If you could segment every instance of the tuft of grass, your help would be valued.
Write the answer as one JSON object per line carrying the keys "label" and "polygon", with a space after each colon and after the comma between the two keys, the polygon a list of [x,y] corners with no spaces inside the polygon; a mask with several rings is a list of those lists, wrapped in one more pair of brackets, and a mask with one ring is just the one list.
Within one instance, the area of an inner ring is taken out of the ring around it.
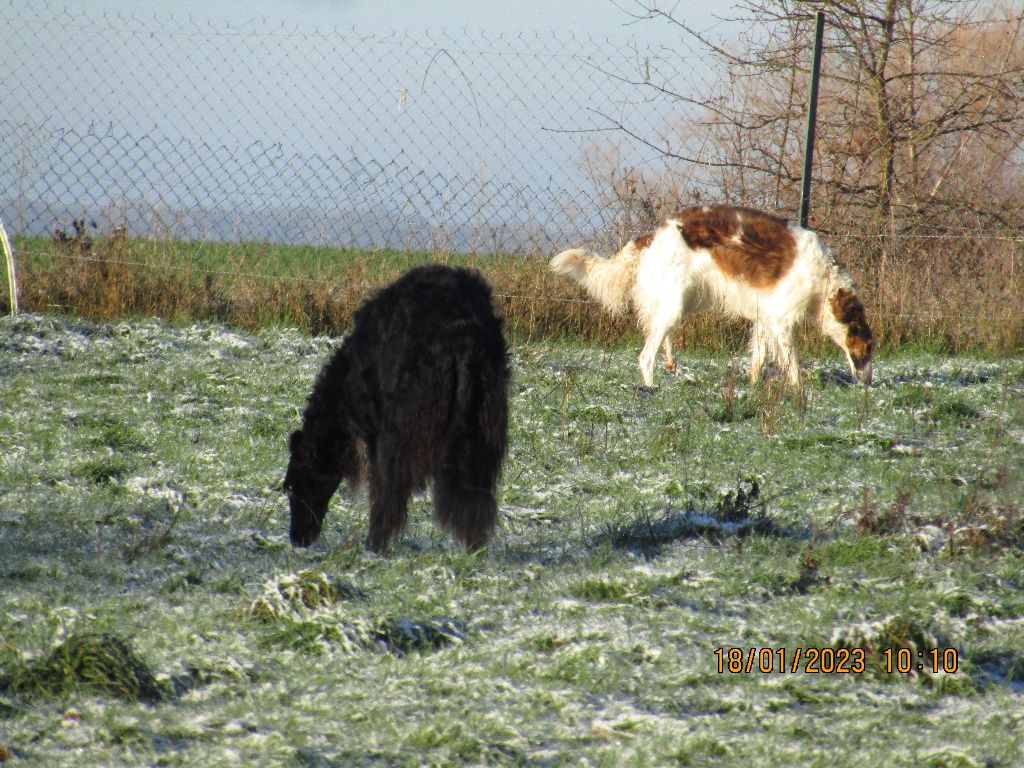
{"label": "tuft of grass", "polygon": [[698,490],[698,498],[703,497],[703,503],[691,499],[686,510],[667,509],[653,512],[646,510],[639,511],[629,518],[606,525],[598,537],[598,541],[607,541],[615,549],[633,550],[650,553],[679,540],[698,537],[718,542],[727,537],[744,537],[755,533],[774,536],[784,535],[777,524],[757,509],[760,486],[757,481],[741,481],[734,490],[727,491],[708,505],[707,490]]}
{"label": "tuft of grass", "polygon": [[861,503],[855,517],[855,524],[858,531],[861,535],[877,534],[889,534],[905,530],[908,524],[907,513],[907,506],[910,496],[907,491],[899,491],[892,503],[886,510],[880,512],[875,502],[871,498],[869,489],[866,485],[861,488]]}
{"label": "tuft of grass", "polygon": [[298,573],[285,574],[266,581],[262,594],[250,602],[244,612],[248,617],[267,622],[276,621],[296,612],[308,609],[314,610],[334,603],[340,600],[360,598],[364,595],[355,585],[343,581],[333,580],[321,571],[305,570]]}
{"label": "tuft of grass", "polygon": [[999,499],[982,492],[977,485],[972,485],[965,496],[961,514],[947,524],[950,534],[948,549],[952,554],[961,554],[979,551],[1015,551],[1024,548],[1024,507],[1016,501]]}
{"label": "tuft of grass", "polygon": [[611,580],[600,578],[592,578],[581,581],[570,588],[570,593],[579,599],[593,601],[606,601],[610,602],[621,601],[634,597],[636,593],[635,589],[629,584],[621,580]]}
{"label": "tuft of grass", "polygon": [[169,513],[165,522],[161,525],[156,525],[157,516],[152,514],[144,514],[144,509],[140,508],[136,510],[137,517],[129,527],[130,532],[128,541],[123,544],[121,550],[125,563],[131,564],[140,558],[150,555],[165,547],[172,541],[173,534],[184,514],[184,505],[177,505],[172,509],[170,503],[165,500],[159,504],[160,512]]}
{"label": "tuft of grass", "polygon": [[120,479],[133,470],[133,463],[115,454],[88,460],[80,464],[72,469],[71,476],[84,479],[91,483],[98,485],[107,484]]}
{"label": "tuft of grass", "polygon": [[438,650],[447,646],[466,642],[466,627],[459,621],[451,618],[437,617],[425,620],[416,620],[401,617],[383,620],[373,631],[373,642],[391,652],[403,653]]}
{"label": "tuft of grass", "polygon": [[972,653],[968,657],[974,675],[982,684],[993,684],[1008,685],[1018,690],[1024,690],[1024,651],[1017,650],[981,649]]}
{"label": "tuft of grass", "polygon": [[712,417],[715,421],[727,424],[752,418],[758,413],[757,405],[751,397],[744,398],[738,387],[739,373],[734,367],[730,365],[721,381],[720,388],[721,403],[714,411]]}
{"label": "tuft of grass", "polygon": [[106,632],[86,632],[72,634],[52,649],[46,656],[30,664],[15,664],[0,681],[0,690],[12,690],[29,696],[50,699],[65,699],[75,691],[84,690],[92,694],[111,696],[130,701],[156,703],[165,699],[169,693],[167,686],[158,682],[148,665],[133,649],[130,642],[114,634]]}
{"label": "tuft of grass", "polygon": [[806,594],[815,587],[829,584],[829,579],[820,574],[820,559],[816,552],[817,538],[816,531],[807,544],[799,560],[799,570],[796,579],[785,586],[788,590],[797,594]]}
{"label": "tuft of grass", "polygon": [[335,646],[348,653],[375,648],[395,653],[434,650],[465,640],[465,627],[461,622],[448,618],[414,619],[403,617],[386,618],[375,623],[365,618],[340,614],[330,609],[340,601],[365,598],[365,594],[351,583],[332,579],[320,571],[306,570],[299,573],[285,574],[265,582],[263,594],[251,601],[244,611],[244,615],[272,626],[269,643],[305,652],[322,653]]}
{"label": "tuft of grass", "polygon": [[[883,654],[888,649],[906,648],[910,650],[912,658],[916,661],[919,653],[924,654],[932,650],[949,648],[950,644],[939,637],[937,632],[923,619],[913,614],[902,613],[871,621],[866,621],[835,629],[832,634],[830,643],[834,648],[862,649],[867,657],[869,669],[880,673],[886,670]],[[911,672],[917,674],[915,667]]]}
{"label": "tuft of grass", "polygon": [[439,650],[450,645],[463,643],[466,638],[466,627],[461,621],[445,617],[436,617],[428,619],[416,619],[405,617],[391,617],[374,622],[366,618],[340,615],[329,611],[317,611],[304,614],[287,616],[277,620],[270,628],[265,640],[266,645],[320,656],[335,651],[348,655],[377,650],[401,655],[413,652],[427,652]]}

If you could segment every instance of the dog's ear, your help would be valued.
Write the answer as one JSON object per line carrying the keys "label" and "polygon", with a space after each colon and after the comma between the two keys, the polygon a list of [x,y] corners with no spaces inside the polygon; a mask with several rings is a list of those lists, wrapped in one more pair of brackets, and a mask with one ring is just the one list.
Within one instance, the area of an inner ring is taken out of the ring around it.
{"label": "dog's ear", "polygon": [[322,458],[314,442],[310,440],[304,431],[300,429],[295,431],[290,437],[289,442],[290,457],[289,465],[313,469]]}
{"label": "dog's ear", "polygon": [[285,476],[279,484],[274,489],[291,496],[293,489],[294,474],[298,468],[309,466],[309,455],[302,430],[297,430],[289,436],[289,446],[290,456]]}
{"label": "dog's ear", "polygon": [[305,464],[309,464],[314,458],[315,451],[306,439],[304,431],[300,429],[292,433],[289,440],[289,448],[292,460]]}

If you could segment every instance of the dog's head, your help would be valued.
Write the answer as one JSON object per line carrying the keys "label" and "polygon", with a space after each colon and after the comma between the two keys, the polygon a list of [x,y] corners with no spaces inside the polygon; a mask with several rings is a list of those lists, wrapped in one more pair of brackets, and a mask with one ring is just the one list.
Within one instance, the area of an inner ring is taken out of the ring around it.
{"label": "dog's head", "polygon": [[863,305],[853,291],[845,288],[840,288],[830,297],[824,319],[826,332],[845,352],[851,371],[856,378],[869,387],[872,379],[872,363],[874,339],[871,329],[867,321]]}
{"label": "dog's head", "polygon": [[318,460],[315,447],[310,444],[302,430],[298,430],[290,436],[290,459],[282,485],[282,489],[288,498],[290,510],[290,540],[293,545],[307,547],[316,541],[320,534],[330,499],[340,483],[341,473],[327,469]]}

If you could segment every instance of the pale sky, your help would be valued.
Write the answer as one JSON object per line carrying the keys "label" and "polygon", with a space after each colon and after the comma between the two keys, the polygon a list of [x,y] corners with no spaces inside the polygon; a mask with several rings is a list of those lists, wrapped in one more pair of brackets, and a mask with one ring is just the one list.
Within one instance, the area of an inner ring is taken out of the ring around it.
{"label": "pale sky", "polygon": [[[635,0],[517,0],[508,2],[367,0],[99,0],[68,8],[56,0],[30,0],[0,9],[0,24],[17,30],[0,73],[0,214],[32,230],[49,231],[69,210],[112,211],[127,204],[150,210],[251,212],[261,222],[268,206],[290,206],[333,216],[350,208],[393,217],[388,205],[430,221],[444,218],[437,210],[476,210],[479,217],[526,221],[557,204],[571,208],[593,184],[587,164],[619,152],[605,115],[656,131],[678,115],[671,99],[655,99],[629,82],[644,77],[674,77],[673,86],[706,92],[708,58],[666,20],[637,20],[642,8]],[[729,36],[730,0],[677,2],[671,10],[692,28],[714,37]],[[658,159],[639,146],[629,164]],[[257,230],[238,237],[263,237]]]}
{"label": "pale sky", "polygon": [[[678,39],[679,35],[663,22],[639,22],[632,16],[642,8],[636,0],[515,0],[507,2],[482,2],[474,0],[219,0],[91,0],[89,9],[101,9],[143,15],[153,13],[206,17],[243,23],[247,19],[263,17],[312,26],[355,26],[368,32],[463,28],[515,32],[569,29],[580,34],[638,37],[667,44]],[[662,5],[700,31],[727,32],[729,26],[718,17],[729,17],[732,4],[729,0],[687,0]]]}

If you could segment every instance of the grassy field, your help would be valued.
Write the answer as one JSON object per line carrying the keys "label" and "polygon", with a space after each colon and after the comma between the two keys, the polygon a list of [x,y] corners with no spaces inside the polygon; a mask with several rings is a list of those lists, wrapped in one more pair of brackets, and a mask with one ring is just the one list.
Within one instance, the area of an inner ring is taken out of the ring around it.
{"label": "grassy field", "polygon": [[[336,247],[125,239],[99,237],[60,243],[39,237],[17,239],[23,309],[36,312],[69,312],[99,320],[119,319],[128,316],[157,316],[177,322],[209,320],[250,330],[281,325],[301,328],[315,334],[341,334],[351,325],[352,314],[371,289],[387,284],[413,266],[434,262],[480,268],[490,281],[513,334],[527,338],[579,335],[598,340],[635,336],[635,323],[628,317],[613,318],[585,298],[571,282],[550,273],[545,258],[503,254],[487,255],[361,250]],[[720,329],[724,324],[713,320],[695,324]]]}
{"label": "grassy field", "polygon": [[[366,553],[366,499],[342,495],[334,500],[322,540],[308,552],[287,545],[287,506],[276,488],[286,462],[286,437],[334,340],[276,328],[243,332],[211,324],[168,325],[154,320],[104,323],[32,314],[0,323],[0,762],[35,766],[404,765],[643,766],[1020,766],[1024,750],[1024,360],[904,354],[878,358],[871,392],[849,385],[838,356],[804,361],[808,380],[803,401],[771,384],[751,390],[740,357],[683,355],[677,376],[660,376],[654,394],[638,392],[633,349],[559,341],[518,342],[514,345],[511,445],[501,489],[502,526],[490,549],[468,557],[431,523],[427,497],[414,501],[410,526],[389,558]],[[886,673],[886,648],[910,648],[910,670]],[[933,651],[948,671],[918,671]]]}
{"label": "grassy field", "polygon": [[[629,312],[615,317],[604,311],[570,280],[550,273],[547,254],[491,254],[427,253],[259,243],[223,243],[129,238],[86,230],[71,238],[17,238],[21,305],[26,312],[69,313],[104,321],[136,316],[159,317],[180,323],[206,319],[249,330],[285,325],[317,334],[341,334],[350,326],[352,314],[372,288],[389,283],[413,265],[434,262],[478,267],[491,284],[512,336],[521,340],[581,339],[602,344],[636,341],[636,322]],[[994,237],[963,253],[934,248],[933,241],[885,243],[885,249],[898,251],[899,259],[885,259],[858,240],[832,242],[838,259],[856,279],[880,350],[897,350],[910,345],[950,354],[1020,354],[1024,347],[1024,315],[1018,309],[1024,299],[1024,276],[1018,242]],[[673,332],[677,344],[719,353],[731,352],[745,344],[746,326],[711,314],[690,319]],[[804,333],[801,343],[820,353],[820,334]],[[0,313],[6,312],[6,296],[0,293]]]}

